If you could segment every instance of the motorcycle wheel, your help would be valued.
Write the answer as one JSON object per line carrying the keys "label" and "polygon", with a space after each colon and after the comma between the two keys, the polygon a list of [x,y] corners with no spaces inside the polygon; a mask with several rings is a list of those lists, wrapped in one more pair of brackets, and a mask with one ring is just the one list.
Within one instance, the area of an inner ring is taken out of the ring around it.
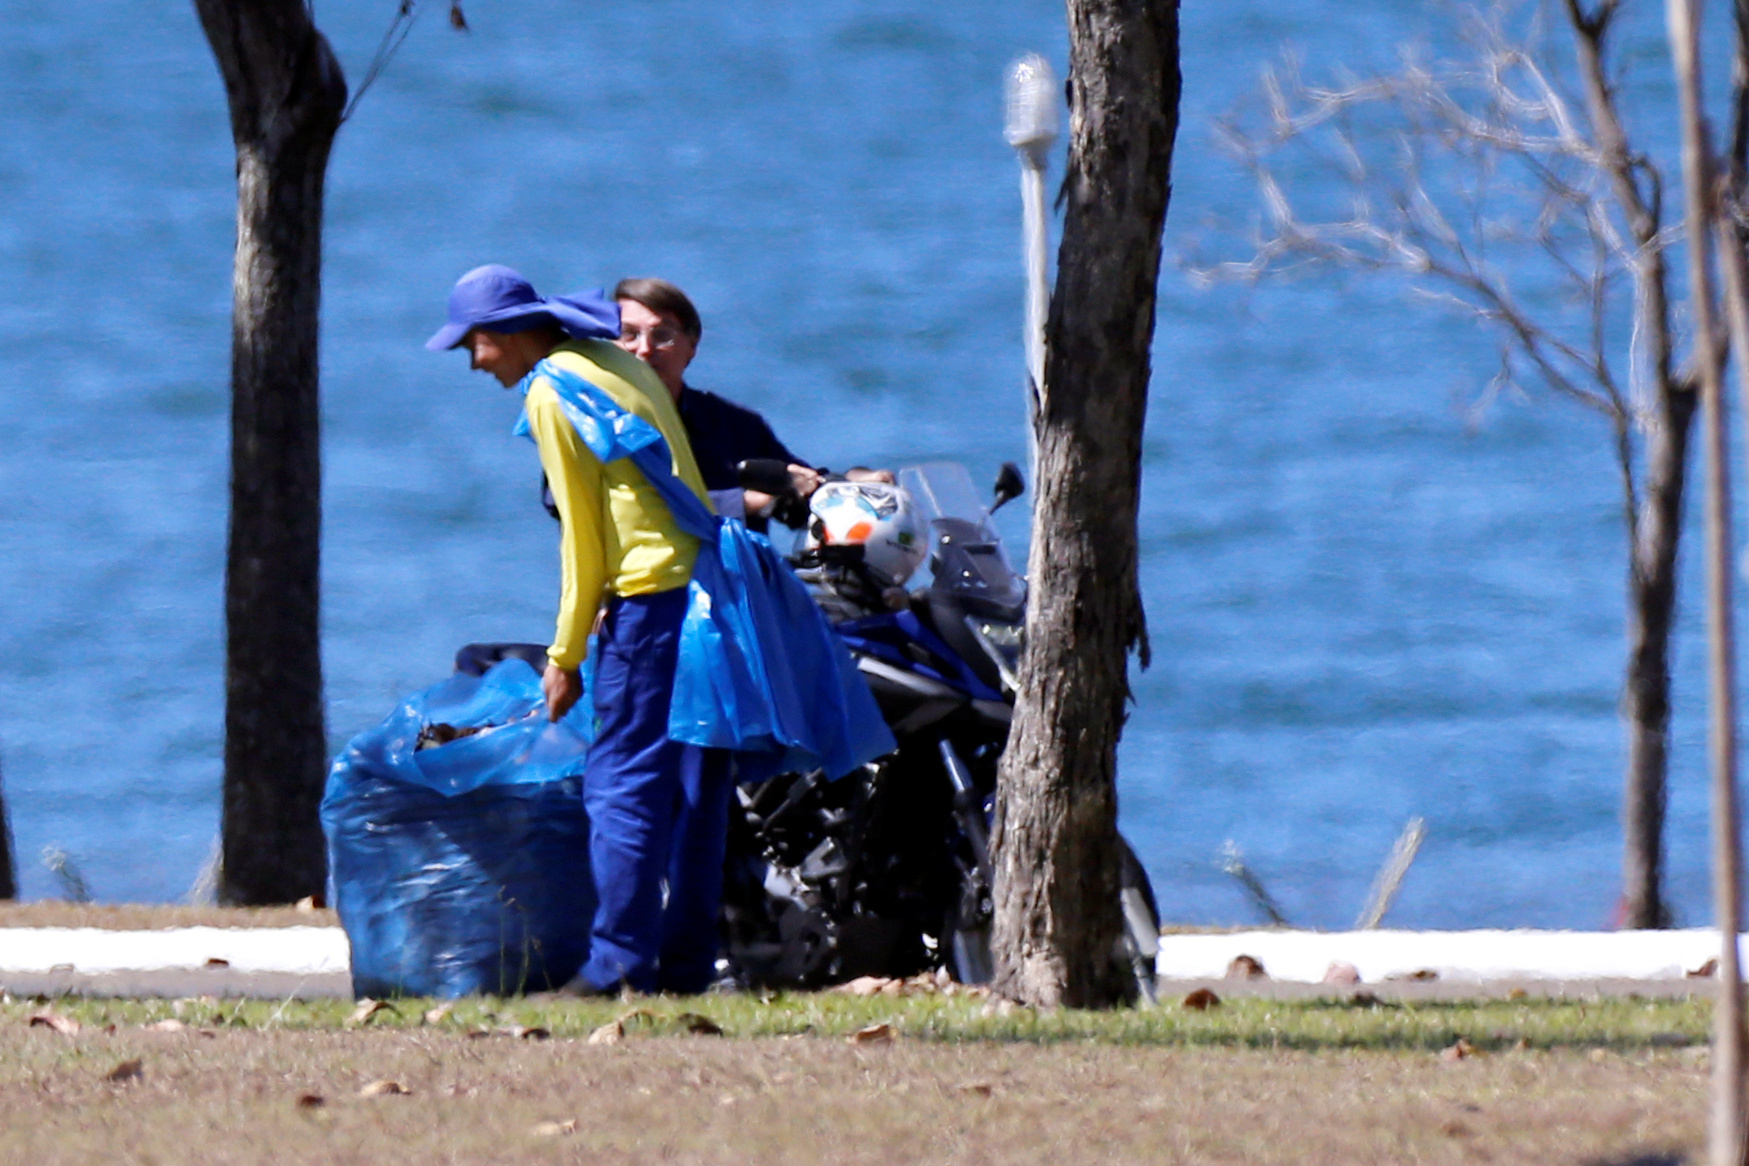
{"label": "motorcycle wheel", "polygon": [[946,961],[947,967],[954,980],[962,984],[986,984],[993,978],[993,960],[990,948],[990,931],[988,925],[974,929],[949,928]]}
{"label": "motorcycle wheel", "polygon": [[992,906],[987,888],[981,882],[974,884],[969,878],[961,887],[957,900],[948,910],[943,931],[942,963],[957,982],[970,985],[988,983],[993,977],[993,961],[990,944]]}
{"label": "motorcycle wheel", "polygon": [[1157,974],[1160,928],[1156,899],[1147,873],[1127,841],[1119,837],[1123,847],[1120,883],[1120,901],[1124,922],[1124,932],[1121,944],[1133,975],[1136,1000],[1141,1006],[1153,1006],[1158,1004]]}
{"label": "motorcycle wheel", "polygon": [[[1131,972],[1135,1000],[1143,1007],[1158,1004],[1157,973],[1160,928],[1157,904],[1149,876],[1128,842],[1121,838],[1120,901],[1124,929],[1120,942],[1121,953]],[[990,929],[987,919],[980,927],[964,928],[957,926],[959,909],[950,910],[945,931],[943,962],[954,979],[963,984],[985,984],[993,977],[993,959],[990,948]]]}

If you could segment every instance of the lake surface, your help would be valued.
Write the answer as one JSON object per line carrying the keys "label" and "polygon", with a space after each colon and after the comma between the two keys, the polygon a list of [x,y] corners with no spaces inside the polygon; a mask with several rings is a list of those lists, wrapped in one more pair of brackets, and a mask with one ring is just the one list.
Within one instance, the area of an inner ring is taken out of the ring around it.
{"label": "lake surface", "polygon": [[[1036,48],[1064,66],[1064,16],[1056,3],[773,2],[756,11],[686,0],[608,10],[535,0],[469,7],[466,36],[430,10],[341,134],[330,169],[324,319],[326,685],[335,747],[444,672],[461,642],[545,637],[557,591],[554,530],[537,503],[534,451],[508,435],[518,404],[458,355],[423,352],[454,277],[480,262],[509,262],[552,292],[659,274],[690,290],[707,322],[693,381],[762,409],[792,448],[825,466],[959,458],[982,480],[1023,453],[1018,165],[1001,136],[1001,73],[1011,58]],[[1142,572],[1155,665],[1141,674],[1122,753],[1121,816],[1173,922],[1249,923],[1257,913],[1218,861],[1231,839],[1298,925],[1346,926],[1406,819],[1424,816],[1429,836],[1390,919],[1401,926],[1604,926],[1618,897],[1624,542],[1608,434],[1597,418],[1537,392],[1472,408],[1497,365],[1493,338],[1382,283],[1318,278],[1257,290],[1197,290],[1170,264],[1163,274],[1141,512]],[[64,849],[100,900],[179,900],[215,841],[219,806],[233,160],[221,83],[190,6],[96,0],[77,9],[0,0],[0,98],[12,112],[0,146],[0,330],[7,408],[0,434],[0,761],[26,898],[60,893],[40,855]],[[1287,40],[1321,63],[1389,61],[1396,42],[1426,37],[1435,8],[1376,0],[1338,6],[1246,0],[1185,8],[1186,92],[1167,245],[1239,254],[1205,225],[1254,214],[1255,197],[1208,130]],[[1670,890],[1681,922],[1708,920],[1697,538],[1687,545],[1669,828]],[[318,4],[318,17],[356,85],[394,6]],[[1649,108],[1665,100],[1664,66],[1639,52]],[[1025,506],[1003,513],[1015,558],[1024,560]]]}

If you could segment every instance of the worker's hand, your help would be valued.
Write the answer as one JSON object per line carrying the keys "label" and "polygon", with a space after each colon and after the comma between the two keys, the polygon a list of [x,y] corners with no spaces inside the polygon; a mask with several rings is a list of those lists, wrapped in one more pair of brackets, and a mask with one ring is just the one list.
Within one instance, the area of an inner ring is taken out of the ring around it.
{"label": "worker's hand", "polygon": [[549,721],[557,722],[575,705],[582,694],[582,685],[579,672],[575,670],[568,671],[549,661],[542,678],[542,690],[547,702]]}
{"label": "worker's hand", "polygon": [[824,479],[820,472],[810,467],[790,463],[788,468],[795,493],[805,500],[823,483]]}
{"label": "worker's hand", "polygon": [[807,501],[826,479],[818,470],[798,464],[790,464],[788,468],[791,484],[791,492],[781,497],[751,489],[744,490],[744,513],[749,517],[773,518],[790,527],[799,528],[807,524]]}

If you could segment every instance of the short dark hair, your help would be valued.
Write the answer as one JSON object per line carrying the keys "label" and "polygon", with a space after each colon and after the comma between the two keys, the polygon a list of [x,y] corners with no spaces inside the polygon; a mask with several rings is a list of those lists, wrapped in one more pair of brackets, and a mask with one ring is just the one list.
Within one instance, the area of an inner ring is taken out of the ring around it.
{"label": "short dark hair", "polygon": [[613,294],[614,300],[629,299],[658,314],[672,315],[693,343],[697,344],[702,335],[702,323],[698,312],[690,299],[678,286],[662,279],[643,277],[623,278],[616,286]]}

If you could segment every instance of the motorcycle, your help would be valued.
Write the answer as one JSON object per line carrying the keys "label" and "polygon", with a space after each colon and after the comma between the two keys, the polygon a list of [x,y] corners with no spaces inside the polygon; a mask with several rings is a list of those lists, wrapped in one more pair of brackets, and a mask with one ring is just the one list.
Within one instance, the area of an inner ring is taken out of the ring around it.
{"label": "motorcycle", "polygon": [[[1025,489],[1017,467],[1005,464],[986,507],[962,465],[935,463],[901,471],[898,486],[926,519],[929,580],[907,592],[869,567],[862,548],[813,537],[791,560],[845,641],[898,743],[896,751],[835,781],[820,772],[784,774],[739,788],[731,816],[722,918],[728,975],[747,987],[812,987],[865,975],[903,977],[940,968],[967,985],[990,980],[991,866],[989,843],[997,768],[1011,722],[1024,629],[1026,585],[1007,560],[990,515]],[[1154,1004],[1159,912],[1147,874],[1128,843],[1121,839],[1122,950],[1140,1000]],[[743,462],[743,486],[796,502],[783,462]],[[809,522],[818,536],[823,515],[817,491]]]}

